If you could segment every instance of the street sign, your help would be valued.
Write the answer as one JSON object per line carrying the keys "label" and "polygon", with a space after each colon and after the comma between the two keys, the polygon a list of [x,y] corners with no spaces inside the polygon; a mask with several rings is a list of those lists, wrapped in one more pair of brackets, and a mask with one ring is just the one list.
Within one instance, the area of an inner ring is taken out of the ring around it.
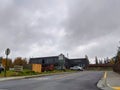
{"label": "street sign", "polygon": [[18,72],[23,71],[23,66],[16,65],[15,67],[14,65],[14,71]]}
{"label": "street sign", "polygon": [[5,52],[6,55],[9,55],[10,53],[10,49],[8,47]]}

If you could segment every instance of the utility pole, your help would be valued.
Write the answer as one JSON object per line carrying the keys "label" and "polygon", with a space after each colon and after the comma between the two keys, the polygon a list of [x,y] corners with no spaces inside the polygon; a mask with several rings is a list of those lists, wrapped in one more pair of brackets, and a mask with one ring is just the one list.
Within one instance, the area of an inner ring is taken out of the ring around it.
{"label": "utility pole", "polygon": [[69,58],[69,54],[67,52],[67,58]]}

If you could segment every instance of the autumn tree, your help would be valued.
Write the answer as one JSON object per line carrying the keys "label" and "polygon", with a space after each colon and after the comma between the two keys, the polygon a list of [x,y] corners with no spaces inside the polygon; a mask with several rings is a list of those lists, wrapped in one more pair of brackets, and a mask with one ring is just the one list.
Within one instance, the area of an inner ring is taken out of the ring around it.
{"label": "autumn tree", "polygon": [[7,59],[6,61],[6,58],[2,58],[2,66],[5,67],[6,65],[6,69],[8,69],[13,67],[13,64],[11,59]]}
{"label": "autumn tree", "polygon": [[115,61],[113,57],[112,59],[110,59],[109,63],[113,65],[114,63],[115,65]]}
{"label": "autumn tree", "polygon": [[27,64],[27,62],[26,58],[17,57],[17,59],[16,57],[13,63],[14,65],[18,65],[23,66]]}

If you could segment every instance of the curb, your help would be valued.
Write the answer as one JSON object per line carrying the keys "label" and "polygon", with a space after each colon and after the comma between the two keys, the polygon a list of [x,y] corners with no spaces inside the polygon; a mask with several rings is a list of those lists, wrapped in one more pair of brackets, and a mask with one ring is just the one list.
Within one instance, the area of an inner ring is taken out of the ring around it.
{"label": "curb", "polygon": [[120,90],[120,87],[111,87],[115,90]]}
{"label": "curb", "polygon": [[102,79],[98,81],[97,86],[99,89],[104,90],[114,90],[107,82],[107,72],[104,72],[104,76],[101,78]]}
{"label": "curb", "polygon": [[3,81],[13,80],[26,79],[31,78],[42,77],[46,76],[59,75],[67,74],[76,73],[74,72],[66,72],[62,73],[54,73],[48,74],[36,75],[24,76],[12,77],[0,78],[0,82]]}
{"label": "curb", "polygon": [[100,80],[99,81],[97,84],[97,87],[103,90],[120,90],[120,87],[113,87],[107,83],[107,72],[105,72],[103,78]]}

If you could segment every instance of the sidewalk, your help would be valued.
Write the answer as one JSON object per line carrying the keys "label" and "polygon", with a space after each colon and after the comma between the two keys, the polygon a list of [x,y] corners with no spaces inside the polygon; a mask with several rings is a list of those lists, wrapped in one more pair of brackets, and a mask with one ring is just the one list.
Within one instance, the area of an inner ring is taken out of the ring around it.
{"label": "sidewalk", "polygon": [[116,73],[112,71],[108,71],[110,72],[107,72],[107,76],[106,81],[107,79],[107,84],[111,87],[116,90],[120,90],[120,74]]}
{"label": "sidewalk", "polygon": [[102,79],[98,82],[97,86],[99,86],[97,87],[103,90],[120,90],[120,74],[118,74],[112,71],[107,71],[106,73],[105,71],[103,78],[100,78]]}

